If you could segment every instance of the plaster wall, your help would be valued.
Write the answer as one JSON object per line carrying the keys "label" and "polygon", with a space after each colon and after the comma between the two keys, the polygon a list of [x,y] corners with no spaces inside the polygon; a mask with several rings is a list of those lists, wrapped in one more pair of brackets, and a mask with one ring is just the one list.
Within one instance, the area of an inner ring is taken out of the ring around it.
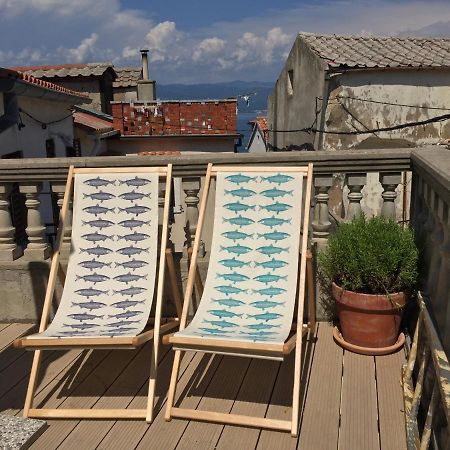
{"label": "plaster wall", "polygon": [[266,144],[264,139],[261,133],[259,128],[257,128],[251,138],[251,140],[248,147],[247,146],[247,151],[250,153],[266,153],[267,151]]}

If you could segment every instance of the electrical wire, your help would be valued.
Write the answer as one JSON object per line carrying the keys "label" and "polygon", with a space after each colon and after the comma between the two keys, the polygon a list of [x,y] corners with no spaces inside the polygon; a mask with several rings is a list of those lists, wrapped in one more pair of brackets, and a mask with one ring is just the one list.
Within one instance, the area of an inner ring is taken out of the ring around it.
{"label": "electrical wire", "polygon": [[46,126],[61,122],[67,119],[72,117],[72,113],[62,118],[48,122],[45,122],[38,119],[31,114],[21,108],[19,108],[19,112],[22,113],[42,126]]}

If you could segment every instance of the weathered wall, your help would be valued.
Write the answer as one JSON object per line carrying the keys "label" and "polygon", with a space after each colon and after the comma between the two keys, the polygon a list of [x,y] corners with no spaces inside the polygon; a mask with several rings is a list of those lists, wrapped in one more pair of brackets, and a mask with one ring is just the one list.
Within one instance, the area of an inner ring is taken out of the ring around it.
{"label": "weathered wall", "polygon": [[[268,130],[288,130],[301,129],[316,124],[320,117],[320,101],[316,99],[323,96],[324,74],[324,66],[322,62],[306,45],[297,38],[286,61],[285,65],[268,100]],[[307,148],[311,149],[314,144],[315,135],[303,132],[281,133],[269,132],[269,145],[278,150]],[[288,71],[293,71],[292,91],[290,93]]]}
{"label": "weathered wall", "polygon": [[253,153],[263,153],[267,152],[266,144],[262,134],[261,133],[259,129],[260,128],[257,128],[247,148],[248,152]]}
{"label": "weathered wall", "polygon": [[137,86],[131,86],[127,87],[114,87],[113,94],[113,100],[119,102],[136,102],[137,100]]}

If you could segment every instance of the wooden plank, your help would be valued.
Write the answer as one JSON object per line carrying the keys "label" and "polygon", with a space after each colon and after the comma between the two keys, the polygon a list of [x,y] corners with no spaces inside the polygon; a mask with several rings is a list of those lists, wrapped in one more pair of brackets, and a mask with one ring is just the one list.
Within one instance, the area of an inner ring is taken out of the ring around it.
{"label": "wooden plank", "polygon": [[[249,358],[233,356],[225,356],[222,360],[203,397],[198,406],[197,410],[229,413],[240,388],[251,361]],[[221,424],[191,421],[187,427],[177,447],[177,450],[190,450],[194,448],[199,448],[204,449],[215,448],[223,428]]]}
{"label": "wooden plank", "polygon": [[[295,354],[291,353],[281,365],[275,384],[266,415],[269,418],[285,420],[291,420],[292,410],[292,392]],[[292,437],[290,433],[266,430],[262,430],[259,439],[257,446],[257,450],[288,449],[297,449],[297,439]],[[302,364],[302,368],[300,386],[300,404],[304,405],[308,384],[310,377],[311,366],[315,352],[315,335],[303,339]]]}
{"label": "wooden plank", "polygon": [[10,323],[0,323],[0,332],[12,324]]}
{"label": "wooden plank", "polygon": [[[269,403],[273,388],[280,366],[280,362],[257,359],[253,359],[231,411],[234,414],[249,416],[264,417]],[[249,449],[255,447],[261,430],[253,428],[246,428],[234,426],[226,426],[223,431],[216,448],[224,450],[229,449]]]}
{"label": "wooden plank", "polygon": [[381,449],[386,450],[406,450],[405,419],[403,409],[403,399],[401,385],[401,372],[402,366],[405,362],[405,356],[403,351],[400,351],[395,354],[375,357],[376,375],[378,398],[378,407],[380,442]]}
{"label": "wooden plank", "polygon": [[339,435],[338,449],[346,450],[351,449],[380,450],[377,418],[377,398],[375,376],[375,366],[374,357],[356,354],[348,351],[344,351],[343,364],[343,374],[341,408],[341,423]]}
{"label": "wooden plank", "polygon": [[338,441],[341,394],[343,350],[334,341],[332,335],[332,327],[325,323],[320,323],[311,371],[299,436],[299,449],[315,449],[328,450],[335,449]]}
{"label": "wooden plank", "polygon": [[0,334],[0,351],[2,351],[11,344],[14,340],[23,335],[33,328],[35,324],[23,323],[14,323],[2,330]]}

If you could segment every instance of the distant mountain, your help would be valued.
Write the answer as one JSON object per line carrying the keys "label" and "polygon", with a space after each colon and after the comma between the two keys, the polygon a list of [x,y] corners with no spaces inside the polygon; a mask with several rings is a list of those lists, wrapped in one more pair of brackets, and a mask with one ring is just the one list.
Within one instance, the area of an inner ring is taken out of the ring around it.
{"label": "distant mountain", "polygon": [[247,108],[246,102],[241,98],[238,102],[239,112],[250,112],[267,109],[267,99],[274,86],[274,82],[247,82],[238,80],[236,81],[219,83],[203,84],[171,84],[165,85],[157,84],[157,95],[160,100],[181,99],[222,99],[256,92],[256,95],[251,95],[249,100],[250,104]]}

